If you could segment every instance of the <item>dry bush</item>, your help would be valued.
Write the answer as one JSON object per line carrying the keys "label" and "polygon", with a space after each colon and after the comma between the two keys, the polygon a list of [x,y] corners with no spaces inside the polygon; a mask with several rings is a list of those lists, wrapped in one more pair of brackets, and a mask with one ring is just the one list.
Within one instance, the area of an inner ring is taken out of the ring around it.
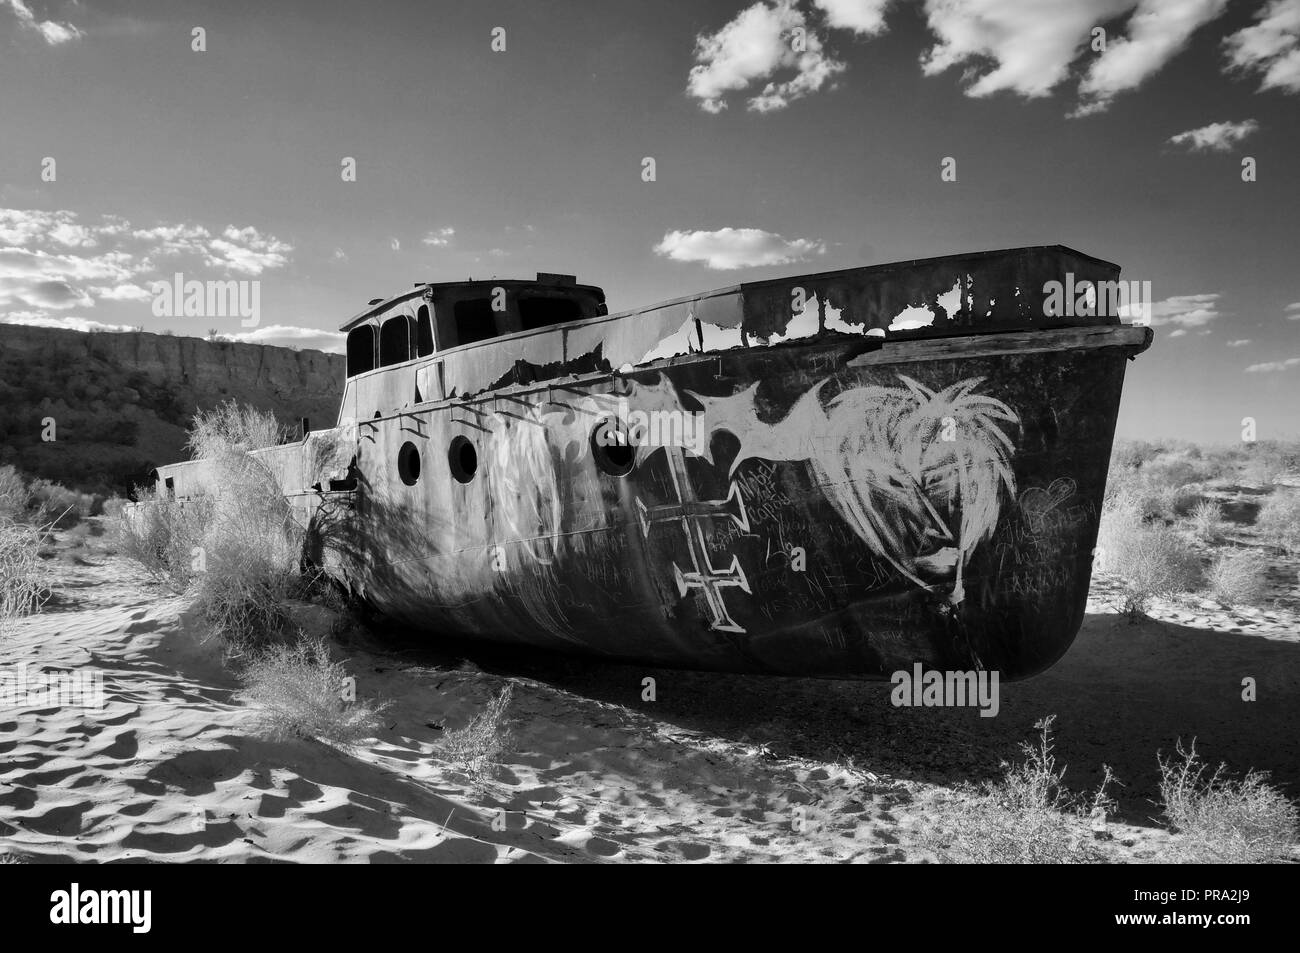
{"label": "dry bush", "polygon": [[1003,763],[1004,777],[975,789],[970,801],[943,809],[932,842],[942,851],[965,863],[1096,863],[1106,859],[1094,840],[1091,819],[1102,821],[1114,805],[1106,791],[1113,778],[1107,766],[1101,786],[1090,797],[1071,793],[1064,784],[1065,766],[1057,766],[1052,739],[1053,715],[1038,721],[1038,744],[1020,743],[1025,760],[1019,764]]}
{"label": "dry bush", "polygon": [[1222,511],[1220,504],[1211,500],[1201,500],[1191,511],[1187,518],[1188,528],[1197,539],[1207,543],[1213,543],[1221,536],[1223,528]]}
{"label": "dry bush", "polygon": [[223,493],[216,499],[202,540],[205,568],[194,577],[196,603],[229,654],[236,657],[280,638],[288,620],[284,605],[296,590],[302,541],[300,532],[276,479],[264,465],[246,453],[227,451],[211,461]]}
{"label": "dry bush", "polygon": [[0,466],[0,519],[17,520],[23,517],[27,510],[28,495],[27,484],[13,466]]}
{"label": "dry bush", "polygon": [[375,735],[382,723],[379,716],[388,706],[355,700],[354,684],[342,662],[331,662],[328,648],[323,640],[301,637],[295,644],[271,646],[252,657],[240,675],[243,686],[241,698],[259,708],[257,732],[276,741],[294,737],[314,738],[349,747]]}
{"label": "dry bush", "polygon": [[1216,556],[1207,573],[1207,587],[1212,597],[1224,606],[1256,605],[1262,601],[1267,587],[1266,573],[1268,561],[1264,554],[1251,550],[1221,553]]}
{"label": "dry bush", "polygon": [[1264,440],[1255,442],[1246,446],[1242,465],[1240,469],[1243,480],[1249,484],[1266,486],[1272,484],[1280,477],[1300,473],[1300,443],[1275,440]]}
{"label": "dry bush", "polygon": [[1229,777],[1224,763],[1212,771],[1196,753],[1194,740],[1189,751],[1178,742],[1175,755],[1167,759],[1158,754],[1161,777],[1161,798],[1164,811],[1178,836],[1170,848],[1175,858],[1194,863],[1257,863],[1289,860],[1296,843],[1298,813],[1296,805],[1268,783],[1267,772],[1250,771],[1239,781]]}
{"label": "dry bush", "polygon": [[1125,600],[1122,610],[1135,621],[1146,611],[1151,600],[1198,589],[1202,574],[1200,558],[1188,542],[1168,527],[1146,525],[1137,506],[1127,503],[1103,512],[1098,537],[1101,567],[1119,577],[1124,590]]}
{"label": "dry bush", "polygon": [[1167,456],[1163,455],[1144,464],[1140,471],[1145,483],[1154,488],[1179,489],[1188,485],[1202,482],[1211,478],[1211,471],[1202,461],[1189,459],[1184,456]]}
{"label": "dry bush", "polygon": [[1255,522],[1255,527],[1266,541],[1281,548],[1290,553],[1300,553],[1300,491],[1276,489],[1260,509]]}
{"label": "dry bush", "polygon": [[154,491],[141,489],[139,504],[122,510],[117,521],[116,545],[121,553],[139,563],[156,579],[178,592],[183,591],[195,576],[195,549],[201,549],[215,506],[214,500],[202,497],[181,501],[161,496]]}
{"label": "dry bush", "polygon": [[234,452],[247,452],[280,444],[289,432],[278,423],[273,413],[260,411],[249,405],[241,405],[232,399],[210,410],[197,412],[193,418],[186,445],[193,459],[210,459]]}
{"label": "dry bush", "polygon": [[506,713],[513,694],[513,685],[507,683],[500,693],[489,700],[483,711],[474,716],[466,726],[446,732],[438,747],[445,759],[469,778],[475,787],[483,787],[494,774],[499,757],[510,742],[510,731],[507,724]]}
{"label": "dry bush", "polygon": [[16,619],[36,611],[47,601],[50,595],[48,572],[39,554],[43,545],[48,539],[49,528],[37,528],[0,517],[0,636],[4,633]]}
{"label": "dry bush", "polygon": [[1114,443],[1111,456],[1111,470],[1122,469],[1136,470],[1163,451],[1162,446],[1145,441],[1121,440]]}
{"label": "dry bush", "polygon": [[78,493],[50,480],[36,479],[28,486],[28,505],[33,522],[43,525],[49,524],[56,529],[66,529],[74,527],[84,518],[92,514],[94,499],[90,494]]}

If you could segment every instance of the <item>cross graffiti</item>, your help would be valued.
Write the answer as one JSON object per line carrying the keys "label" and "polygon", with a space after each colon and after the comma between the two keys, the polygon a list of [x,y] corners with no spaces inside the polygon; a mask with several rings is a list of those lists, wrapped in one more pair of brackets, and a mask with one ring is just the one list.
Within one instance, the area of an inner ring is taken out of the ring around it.
{"label": "cross graffiti", "polygon": [[749,532],[750,525],[739,485],[733,479],[726,499],[698,501],[687,473],[683,448],[669,445],[665,449],[677,501],[648,507],[638,496],[636,503],[643,535],[647,538],[654,523],[679,523],[685,536],[692,564],[690,571],[683,571],[674,560],[673,569],[680,596],[685,596],[690,589],[700,589],[712,616],[711,629],[742,634],[747,631],[730,617],[722,592],[724,588],[735,587],[750,595],[751,590],[738,557],[733,554],[731,566],[719,569],[711,563],[702,520],[714,518],[729,518],[745,533]]}

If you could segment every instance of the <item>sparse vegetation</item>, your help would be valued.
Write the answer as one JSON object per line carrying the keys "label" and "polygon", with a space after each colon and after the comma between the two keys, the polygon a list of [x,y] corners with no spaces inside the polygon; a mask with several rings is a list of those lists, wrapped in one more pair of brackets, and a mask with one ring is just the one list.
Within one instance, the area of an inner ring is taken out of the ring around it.
{"label": "sparse vegetation", "polygon": [[447,731],[438,748],[449,763],[465,774],[476,787],[484,787],[494,774],[499,757],[509,744],[510,736],[506,714],[513,695],[513,685],[508,683],[501,691],[489,701],[483,710],[476,715],[462,728]]}
{"label": "sparse vegetation", "polygon": [[211,523],[214,504],[210,498],[202,497],[181,501],[165,498],[147,489],[138,492],[142,504],[120,513],[118,519],[117,546],[123,554],[139,563],[153,577],[179,592],[187,588],[195,573],[195,549],[201,547],[207,528]]}
{"label": "sparse vegetation", "polygon": [[212,462],[224,492],[213,501],[211,515],[202,539],[203,570],[193,575],[196,603],[230,655],[238,656],[280,637],[287,621],[285,603],[293,594],[298,578],[301,534],[277,483],[266,467],[245,452],[227,452]]}
{"label": "sparse vegetation", "polygon": [[373,735],[381,726],[380,715],[387,706],[356,700],[353,682],[343,663],[331,661],[325,640],[300,637],[294,644],[269,646],[250,659],[240,676],[243,687],[240,697],[259,708],[258,733],[275,740],[296,737],[318,739],[345,746],[352,746]]}
{"label": "sparse vegetation", "polygon": [[229,400],[210,410],[196,413],[188,433],[187,446],[193,459],[211,459],[235,452],[246,452],[278,445],[287,435],[287,430],[278,423],[274,414]]}
{"label": "sparse vegetation", "polygon": [[10,466],[0,466],[0,519],[18,520],[25,512],[27,507],[28,493],[26,483],[14,467]]}
{"label": "sparse vegetation", "polygon": [[1269,560],[1261,553],[1249,550],[1220,552],[1214,559],[1207,574],[1208,589],[1212,597],[1224,606],[1255,605],[1262,600],[1266,587],[1265,574]]}
{"label": "sparse vegetation", "polygon": [[1212,771],[1196,752],[1194,740],[1188,751],[1178,742],[1175,755],[1168,758],[1158,754],[1161,777],[1161,796],[1164,813],[1179,836],[1172,851],[1178,859],[1196,863],[1255,863],[1288,860],[1297,841],[1297,806],[1269,784],[1266,772],[1251,771],[1238,781],[1229,777],[1224,763]]}
{"label": "sparse vegetation", "polygon": [[1222,533],[1222,509],[1219,503],[1209,500],[1203,500],[1193,508],[1187,519],[1188,526],[1192,534],[1198,539],[1206,543],[1216,542]]}
{"label": "sparse vegetation", "polygon": [[1291,554],[1300,553],[1300,491],[1278,489],[1261,507],[1256,522],[1256,527],[1267,542],[1278,547]]}
{"label": "sparse vegetation", "polygon": [[953,807],[942,816],[936,846],[960,861],[971,863],[1030,863],[1035,864],[1096,863],[1105,859],[1094,838],[1093,823],[1103,825],[1107,814],[1114,806],[1106,791],[1113,779],[1107,767],[1102,784],[1089,798],[1072,793],[1064,786],[1065,767],[1057,765],[1052,737],[1053,715],[1036,723],[1039,733],[1036,744],[1021,742],[1024,761],[1018,764],[1003,763],[1004,777],[973,790],[968,802]]}
{"label": "sparse vegetation", "polygon": [[196,455],[208,462],[212,484],[222,487],[220,495],[172,501],[142,490],[142,506],[134,507],[121,518],[121,549],[177,591],[192,589],[198,608],[231,658],[244,656],[283,637],[287,620],[285,605],[297,588],[302,535],[271,471],[247,451],[279,431],[273,416],[230,402],[211,412],[196,415],[189,443]]}
{"label": "sparse vegetation", "polygon": [[1200,560],[1190,544],[1175,531],[1162,525],[1147,525],[1142,519],[1140,510],[1132,504],[1119,504],[1104,512],[1098,537],[1102,567],[1120,577],[1124,591],[1123,611],[1134,621],[1144,614],[1153,598],[1167,597],[1199,588],[1202,573]]}
{"label": "sparse vegetation", "polygon": [[0,636],[16,619],[38,610],[50,596],[48,574],[40,555],[41,549],[48,537],[48,529],[38,528],[0,517]]}

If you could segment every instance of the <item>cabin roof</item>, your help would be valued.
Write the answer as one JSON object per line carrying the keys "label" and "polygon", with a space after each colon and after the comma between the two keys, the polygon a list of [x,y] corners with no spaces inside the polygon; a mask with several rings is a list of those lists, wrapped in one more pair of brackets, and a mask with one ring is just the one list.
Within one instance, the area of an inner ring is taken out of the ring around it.
{"label": "cabin roof", "polygon": [[417,297],[431,296],[442,290],[463,288],[467,289],[505,287],[509,288],[530,287],[552,290],[580,291],[595,295],[600,301],[604,301],[604,290],[598,286],[577,283],[573,276],[539,273],[535,279],[490,279],[435,282],[416,282],[413,289],[374,303],[352,317],[338,329],[344,333],[399,303]]}

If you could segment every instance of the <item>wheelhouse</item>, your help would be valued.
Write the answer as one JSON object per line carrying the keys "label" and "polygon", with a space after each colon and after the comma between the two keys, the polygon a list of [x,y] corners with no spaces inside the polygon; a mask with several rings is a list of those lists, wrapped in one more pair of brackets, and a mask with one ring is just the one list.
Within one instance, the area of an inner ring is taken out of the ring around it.
{"label": "wheelhouse", "polygon": [[346,335],[346,371],[348,378],[503,336],[606,315],[604,292],[599,287],[577,284],[575,276],[539,273],[535,280],[497,280],[418,284],[414,291],[372,305],[340,328]]}

